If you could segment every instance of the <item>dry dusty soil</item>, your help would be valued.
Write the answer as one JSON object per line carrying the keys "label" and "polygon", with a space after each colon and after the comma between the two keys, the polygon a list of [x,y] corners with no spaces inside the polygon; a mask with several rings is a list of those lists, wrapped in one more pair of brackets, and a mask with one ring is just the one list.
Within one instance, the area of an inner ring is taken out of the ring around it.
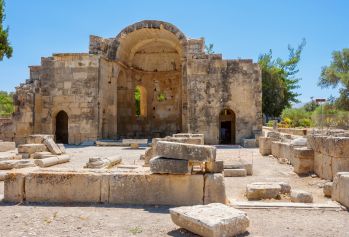
{"label": "dry dusty soil", "polygon": [[[148,206],[134,206],[124,205],[110,206],[93,204],[89,205],[53,205],[11,204],[0,202],[0,236],[110,236],[195,236],[173,224],[168,211],[170,207]],[[338,236],[349,237],[349,211],[340,211],[316,209],[309,210],[286,208],[277,209],[245,209],[251,222],[247,232],[241,236],[311,236],[328,237]],[[244,194],[247,183],[258,181],[288,181],[292,187],[309,191],[314,195],[314,203],[326,203],[331,201],[323,197],[321,185],[325,182],[319,178],[305,177],[298,177],[292,170],[292,166],[280,164],[273,158],[260,156],[257,149],[233,149],[228,147],[218,149],[218,159],[227,160],[240,158],[253,160],[254,168],[254,176],[235,178],[225,178],[227,194],[230,199],[246,201]],[[60,167],[71,168],[81,168],[86,162],[90,156],[106,156],[118,154],[122,156],[124,164],[143,164],[139,159],[139,155],[144,153],[144,149],[135,150],[119,147],[72,147],[67,147],[67,151],[72,157],[72,162],[53,167],[56,169]],[[0,182],[0,195],[3,195],[3,182]],[[270,202],[277,202],[281,200],[270,200]],[[280,201],[288,201],[287,198]]]}

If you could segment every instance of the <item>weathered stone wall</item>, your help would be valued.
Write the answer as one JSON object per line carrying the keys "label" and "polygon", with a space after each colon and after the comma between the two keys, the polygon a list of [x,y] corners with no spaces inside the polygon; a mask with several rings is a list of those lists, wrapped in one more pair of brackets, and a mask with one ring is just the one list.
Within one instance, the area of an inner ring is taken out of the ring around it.
{"label": "weathered stone wall", "polygon": [[[241,143],[243,139],[252,138],[262,130],[261,75],[258,65],[249,60],[223,60],[220,54],[209,55],[204,52],[204,39],[187,39],[183,33],[172,24],[160,21],[142,21],[125,28],[114,38],[105,39],[97,36],[90,36],[89,54],[55,54],[51,57],[43,58],[41,65],[30,67],[30,80],[18,87],[15,95],[16,111],[13,118],[13,123],[0,131],[6,131],[8,137],[12,135],[18,143],[23,143],[28,135],[35,133],[56,134],[56,115],[63,110],[68,116],[68,143],[78,144],[84,141],[105,138],[113,139],[123,137],[133,138],[138,137],[154,137],[170,135],[180,132],[201,133],[205,135],[205,144],[218,144],[220,137],[220,112],[229,109],[235,113],[234,143]],[[134,92],[138,85],[142,89],[141,104],[141,115],[137,117]],[[0,139],[5,137],[4,132],[0,132]]]}
{"label": "weathered stone wall", "polygon": [[[261,102],[262,98],[261,87],[261,73],[258,65],[253,63],[252,60],[222,60],[221,55],[208,55],[201,52],[190,51],[193,53],[188,58],[187,68],[188,76],[188,95],[189,117],[189,132],[196,133],[205,133],[205,143],[211,144],[215,144],[219,143],[219,131],[220,127],[219,120],[219,116],[222,110],[226,109],[230,109],[235,113],[236,119],[236,143],[241,143],[243,138],[253,138],[255,133],[259,133],[262,129],[262,119]],[[195,47],[190,45],[190,48],[200,49],[200,43]]]}

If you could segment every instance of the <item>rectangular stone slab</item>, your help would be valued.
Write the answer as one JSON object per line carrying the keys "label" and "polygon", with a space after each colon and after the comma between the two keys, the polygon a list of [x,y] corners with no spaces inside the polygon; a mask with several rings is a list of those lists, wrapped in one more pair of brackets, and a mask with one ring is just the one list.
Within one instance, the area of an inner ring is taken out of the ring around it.
{"label": "rectangular stone slab", "polygon": [[2,142],[4,141],[0,142],[0,152],[4,152],[12,150],[15,150],[16,149],[15,142]]}
{"label": "rectangular stone slab", "polygon": [[22,144],[24,145],[19,145],[18,148],[18,152],[21,153],[25,153],[32,154],[36,152],[40,152],[47,151],[47,147],[43,144]]}
{"label": "rectangular stone slab", "polygon": [[109,183],[109,203],[114,204],[138,204],[161,205],[189,205],[202,204],[203,200],[204,180],[203,175],[176,175],[146,174],[115,174],[110,176]]}
{"label": "rectangular stone slab", "polygon": [[235,236],[239,234],[244,233],[249,225],[249,220],[246,213],[231,207],[229,207],[223,204],[215,203],[207,205],[199,205],[195,206],[183,207],[171,208],[170,211],[172,221],[177,225],[192,232],[201,236],[209,237]]}
{"label": "rectangular stone slab", "polygon": [[197,145],[178,143],[172,142],[160,141],[156,143],[155,150],[156,155],[158,156],[170,158],[187,160],[194,161],[215,161],[216,157],[216,148],[212,146],[202,145]]}
{"label": "rectangular stone slab", "polygon": [[155,157],[150,160],[150,169],[151,173],[164,174],[186,174],[190,173],[189,162],[186,160],[175,159],[169,158]]}
{"label": "rectangular stone slab", "polygon": [[29,174],[25,178],[25,191],[26,201],[31,202],[56,202],[60,203],[69,202],[101,202],[101,185],[102,175],[94,173],[60,172],[34,172]]}

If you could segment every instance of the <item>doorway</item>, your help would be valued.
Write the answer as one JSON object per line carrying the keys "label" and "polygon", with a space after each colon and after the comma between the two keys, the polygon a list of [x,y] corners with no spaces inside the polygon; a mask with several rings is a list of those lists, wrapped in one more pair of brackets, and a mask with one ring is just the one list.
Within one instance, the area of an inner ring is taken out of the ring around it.
{"label": "doorway", "polygon": [[56,119],[56,128],[55,132],[56,142],[59,143],[68,144],[68,116],[66,112],[65,111],[61,111],[57,114]]}
{"label": "doorway", "polygon": [[228,109],[223,109],[225,110],[221,111],[219,120],[220,126],[220,131],[219,129],[220,134],[220,138],[219,140],[220,144],[234,144],[236,143],[236,139],[235,134],[236,133],[235,126],[235,114],[232,110]]}

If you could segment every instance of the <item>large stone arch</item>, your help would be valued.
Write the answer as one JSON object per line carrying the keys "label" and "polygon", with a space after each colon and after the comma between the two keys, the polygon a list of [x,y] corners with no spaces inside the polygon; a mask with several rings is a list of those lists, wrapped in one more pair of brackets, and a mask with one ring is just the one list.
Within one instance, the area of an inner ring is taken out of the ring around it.
{"label": "large stone arch", "polygon": [[[186,123],[187,113],[187,75],[186,68],[187,40],[184,34],[176,27],[169,23],[161,21],[141,21],[129,26],[124,29],[113,39],[109,45],[107,55],[108,60],[117,63],[125,73],[117,78],[118,95],[117,134],[123,137],[151,137],[159,135],[162,136],[182,131],[187,131]],[[136,116],[134,105],[134,91],[137,86],[142,86],[147,92],[147,116]]]}

